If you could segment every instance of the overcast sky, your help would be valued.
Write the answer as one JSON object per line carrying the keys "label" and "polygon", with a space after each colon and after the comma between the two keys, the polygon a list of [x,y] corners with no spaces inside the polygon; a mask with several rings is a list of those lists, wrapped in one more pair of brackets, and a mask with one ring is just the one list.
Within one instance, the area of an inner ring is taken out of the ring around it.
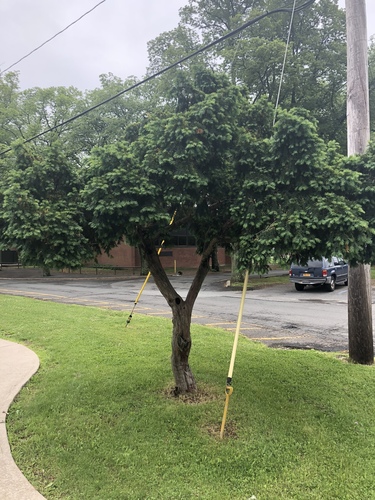
{"label": "overcast sky", "polygon": [[[88,15],[12,69],[20,72],[21,88],[59,86],[74,86],[82,90],[100,87],[99,74],[110,72],[124,79],[132,75],[142,77],[145,73],[148,62],[147,55],[147,43],[164,31],[168,31],[177,26],[179,19],[178,11],[188,0],[107,0]],[[0,0],[0,69],[3,70],[54,35],[99,3],[100,0],[4,0]],[[367,0],[368,36],[375,34],[375,0]],[[344,8],[346,0],[339,0],[339,5]]]}

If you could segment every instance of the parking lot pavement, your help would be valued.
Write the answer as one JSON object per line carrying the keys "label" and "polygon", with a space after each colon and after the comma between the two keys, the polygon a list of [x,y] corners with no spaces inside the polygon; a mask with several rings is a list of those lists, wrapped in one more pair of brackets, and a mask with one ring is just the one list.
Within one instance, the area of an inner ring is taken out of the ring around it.
{"label": "parking lot pavement", "polygon": [[[262,342],[273,347],[313,348],[330,351],[339,351],[346,350],[348,345],[347,307],[347,287],[339,286],[332,294],[320,288],[307,288],[302,292],[297,292],[291,282],[247,291],[242,326],[242,333],[251,339]],[[145,278],[138,276],[93,276],[58,273],[50,277],[10,278],[2,278],[0,273],[0,293],[30,297],[43,300],[113,309],[130,313]],[[208,273],[194,306],[192,321],[203,325],[216,326],[231,331],[235,328],[242,290],[225,286],[230,276],[229,272]],[[133,326],[137,313],[171,318],[171,311],[151,278],[144,291],[135,310],[132,321]],[[171,281],[177,292],[184,298],[190,286],[193,276],[188,274],[170,276]],[[13,276],[22,274],[13,272]]]}

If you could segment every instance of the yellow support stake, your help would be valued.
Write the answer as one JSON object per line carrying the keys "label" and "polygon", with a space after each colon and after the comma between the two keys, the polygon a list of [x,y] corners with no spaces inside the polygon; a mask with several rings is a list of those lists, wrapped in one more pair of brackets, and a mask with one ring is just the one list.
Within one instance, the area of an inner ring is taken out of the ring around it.
{"label": "yellow support stake", "polygon": [[225,403],[224,410],[221,427],[220,434],[220,438],[223,439],[226,421],[227,414],[229,403],[230,395],[231,395],[233,391],[233,387],[231,386],[227,386],[226,389],[226,398]]}
{"label": "yellow support stake", "polygon": [[242,294],[235,335],[232,352],[230,364],[228,372],[226,391],[226,398],[220,433],[220,438],[223,439],[225,428],[226,420],[230,397],[233,392],[233,387],[231,386],[234,367],[237,349],[240,330],[242,320],[243,312],[247,289],[249,272],[246,270],[244,281]]}

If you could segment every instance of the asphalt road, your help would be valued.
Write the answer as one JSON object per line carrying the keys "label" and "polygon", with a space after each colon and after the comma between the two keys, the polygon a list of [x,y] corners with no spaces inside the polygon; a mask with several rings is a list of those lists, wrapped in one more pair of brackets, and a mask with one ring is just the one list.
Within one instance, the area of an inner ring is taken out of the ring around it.
{"label": "asphalt road", "polygon": [[[274,347],[311,348],[328,351],[346,351],[348,347],[347,310],[347,287],[338,286],[332,294],[320,288],[307,289],[302,292],[297,292],[292,284],[267,287],[259,290],[250,290],[247,294],[240,333]],[[14,269],[12,273],[0,271],[0,293],[32,297],[37,299],[107,308],[130,312],[145,278],[132,276],[124,277],[100,277],[79,275],[59,274],[45,279],[36,271],[28,277]],[[224,286],[230,275],[223,273],[210,273],[207,278],[197,299],[193,313],[193,322],[235,331],[242,290],[234,290]],[[171,317],[170,309],[151,278],[144,291],[135,309],[131,325],[136,324],[136,314]],[[171,281],[180,295],[185,297],[191,282],[192,276],[170,276]]]}

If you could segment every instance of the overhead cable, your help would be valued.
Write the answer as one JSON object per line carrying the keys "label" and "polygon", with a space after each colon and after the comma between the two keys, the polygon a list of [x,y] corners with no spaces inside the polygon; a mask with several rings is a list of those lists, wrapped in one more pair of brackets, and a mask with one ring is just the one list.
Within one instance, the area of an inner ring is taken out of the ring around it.
{"label": "overhead cable", "polygon": [[[152,80],[179,65],[201,53],[230,38],[234,36],[250,26],[271,15],[279,13],[287,13],[298,12],[313,4],[316,0],[307,0],[305,3],[295,8],[279,8],[272,11],[268,11],[256,17],[242,25],[238,28],[217,39],[175,62],[125,89],[97,104],[70,118],[46,130],[31,137],[22,143],[25,144],[37,139],[42,136],[70,123],[119,97]],[[13,150],[10,148],[1,152],[0,151],[0,156]]]}
{"label": "overhead cable", "polygon": [[275,125],[280,97],[284,74],[286,63],[287,56],[290,40],[293,22],[295,10],[296,2],[296,0],[294,0],[290,23],[285,50],[280,81],[278,91],[276,102],[275,110],[274,114],[273,125]]}
{"label": "overhead cable", "polygon": [[94,10],[100,5],[106,1],[107,0],[102,0],[92,8],[86,12],[77,19],[71,23],[63,29],[50,38],[21,58],[12,64],[2,71],[0,71],[0,76],[4,74],[6,72],[31,55],[51,41],[64,32]]}

